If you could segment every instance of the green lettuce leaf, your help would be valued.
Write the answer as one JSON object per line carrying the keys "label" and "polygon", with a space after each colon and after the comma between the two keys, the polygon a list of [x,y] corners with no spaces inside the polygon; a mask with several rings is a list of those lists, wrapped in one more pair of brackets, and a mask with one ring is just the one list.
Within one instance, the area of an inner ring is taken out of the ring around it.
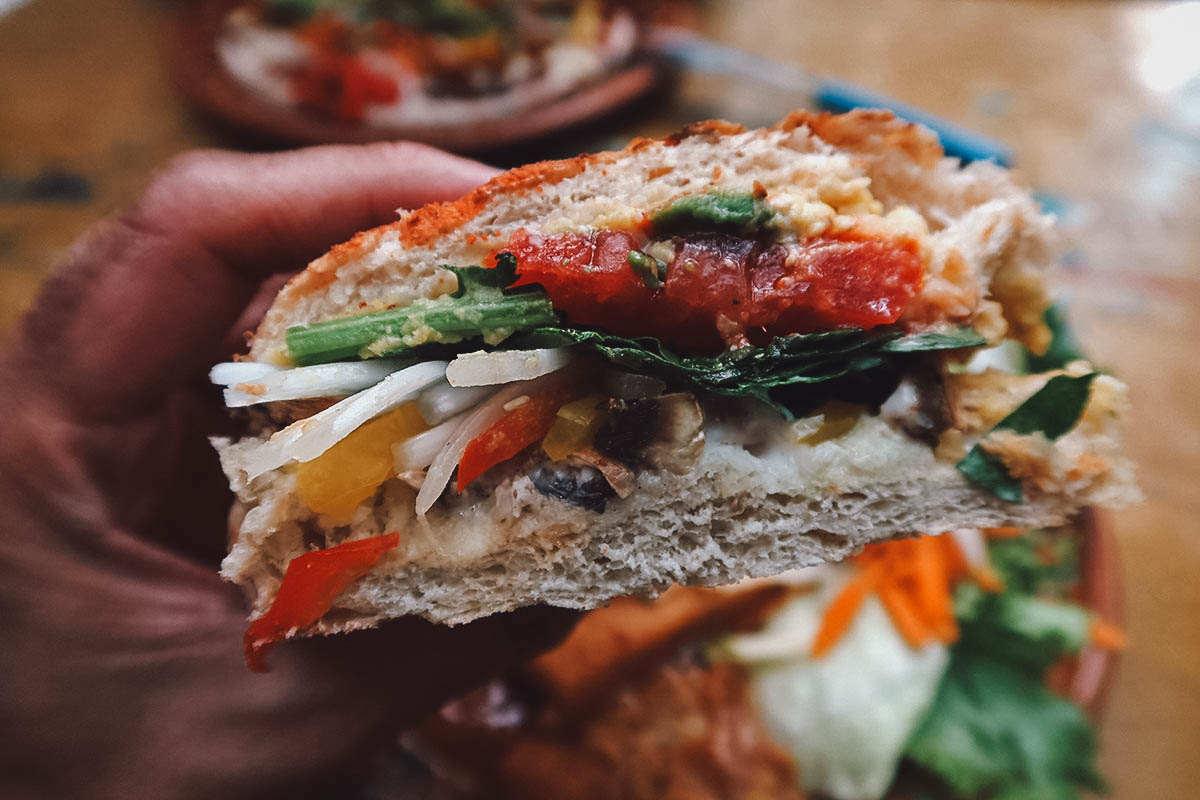
{"label": "green lettuce leaf", "polygon": [[988,546],[990,564],[999,572],[1005,583],[1007,590],[1061,600],[1071,600],[1079,579],[1079,537],[1072,529],[1054,529],[1036,529],[1018,537],[991,540]]}
{"label": "green lettuce leaf", "polygon": [[1086,717],[1077,706],[1045,689],[1040,676],[966,649],[957,649],[931,710],[907,744],[906,756],[947,783],[957,796],[1041,800],[1070,800],[1080,797],[1081,790],[1104,791],[1104,782],[1094,769],[1095,739]]}
{"label": "green lettuce leaf", "polygon": [[1061,657],[1079,652],[1087,643],[1092,614],[1072,600],[1072,593],[1078,581],[1078,537],[1072,530],[1033,530],[1020,537],[994,540],[988,546],[990,562],[1004,580],[1005,591],[998,594],[986,594],[973,584],[962,584],[956,594],[955,606],[962,630],[961,647],[1026,668],[1033,674],[1039,674]]}
{"label": "green lettuce leaf", "polygon": [[[1097,372],[1077,377],[1062,375],[1051,378],[1043,387],[997,424],[992,430],[1010,430],[1018,434],[1043,433],[1049,440],[1055,440],[1070,431],[1078,421],[1088,400],[1091,383]],[[976,444],[956,466],[969,480],[1006,501],[1017,503],[1023,502],[1023,490],[1019,480],[1011,476],[999,458]]]}
{"label": "green lettuce leaf", "polygon": [[1091,614],[1080,606],[1013,592],[988,594],[973,584],[963,584],[956,593],[955,608],[963,631],[959,647],[992,655],[996,658],[1035,671],[1047,668],[1063,655],[1079,652],[1088,641]]}
{"label": "green lettuce leaf", "polygon": [[931,709],[908,743],[906,757],[924,769],[923,788],[928,797],[1079,798],[1081,789],[1102,790],[1104,786],[1093,765],[1095,746],[1088,722],[1077,706],[1043,688],[1047,668],[1063,656],[1077,652],[1086,644],[1091,614],[1068,599],[1078,577],[1077,538],[1071,531],[1035,530],[1025,536],[989,542],[990,562],[1003,576],[1006,588],[1001,594],[986,594],[970,583],[960,586],[954,603],[962,634],[954,648],[946,678]]}

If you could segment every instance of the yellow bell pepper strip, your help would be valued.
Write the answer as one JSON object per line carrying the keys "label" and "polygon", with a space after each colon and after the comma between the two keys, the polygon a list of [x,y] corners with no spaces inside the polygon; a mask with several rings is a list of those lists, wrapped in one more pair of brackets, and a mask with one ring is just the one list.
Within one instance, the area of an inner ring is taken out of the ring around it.
{"label": "yellow bell pepper strip", "polygon": [[373,496],[379,487],[394,474],[393,446],[428,429],[415,403],[407,403],[361,426],[317,458],[297,465],[297,487],[300,497],[312,511],[332,517],[337,523],[348,522],[355,509],[364,501]]}
{"label": "yellow bell pepper strip", "polygon": [[607,418],[607,397],[596,393],[567,403],[557,410],[556,416],[550,429],[542,443],[543,449],[553,461],[560,461],[573,454],[590,448],[594,442],[595,435]]}

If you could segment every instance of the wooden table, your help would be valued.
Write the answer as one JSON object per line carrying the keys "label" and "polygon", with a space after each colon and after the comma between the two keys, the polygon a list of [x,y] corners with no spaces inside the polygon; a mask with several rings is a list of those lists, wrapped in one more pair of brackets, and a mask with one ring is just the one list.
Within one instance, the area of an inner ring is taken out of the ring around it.
{"label": "wooden table", "polygon": [[[1200,62],[1194,40],[1200,28],[1200,4],[998,2],[829,0],[712,2],[706,30],[715,38],[899,97],[1013,144],[1023,175],[1058,207],[1073,242],[1064,289],[1094,359],[1118,372],[1131,386],[1137,424],[1129,430],[1129,448],[1140,465],[1145,504],[1113,516],[1122,553],[1130,641],[1103,726],[1102,767],[1118,797],[1191,798],[1200,782],[1200,383],[1192,326],[1200,327]],[[0,276],[0,332],[9,327],[68,244],[94,221],[133,198],[150,171],[173,154],[195,146],[239,144],[203,125],[182,107],[161,68],[157,31],[169,7],[149,0],[38,0],[0,20]],[[685,118],[721,114],[749,123],[774,120],[800,100],[718,80],[689,79],[670,104],[638,115],[627,132],[659,133]]]}

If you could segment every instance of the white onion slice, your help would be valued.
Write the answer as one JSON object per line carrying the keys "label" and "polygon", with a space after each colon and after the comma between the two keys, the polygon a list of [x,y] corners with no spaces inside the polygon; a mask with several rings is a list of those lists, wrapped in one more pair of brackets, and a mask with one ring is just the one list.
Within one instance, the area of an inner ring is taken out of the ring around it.
{"label": "white onion slice", "polygon": [[422,470],[429,467],[457,429],[468,415],[464,412],[438,425],[392,446],[397,474],[414,470]]}
{"label": "white onion slice", "polygon": [[366,422],[413,398],[426,387],[443,377],[447,361],[434,361],[421,363],[393,373],[372,387],[349,397],[309,418],[300,420],[275,434],[247,459],[246,472],[251,479],[294,460],[303,462],[313,460]]}
{"label": "white onion slice", "polygon": [[225,402],[228,407],[241,407],[267,402],[353,394],[376,384],[398,369],[402,362],[395,359],[375,359],[363,361],[334,363],[280,370],[255,378],[243,379],[225,389]]}
{"label": "white onion slice", "polygon": [[209,379],[214,384],[226,386],[232,386],[239,383],[259,380],[275,373],[284,371],[285,367],[250,361],[243,362],[226,362],[217,364],[210,370]]}
{"label": "white onion slice", "polygon": [[456,387],[467,387],[503,384],[521,380],[530,380],[560,369],[571,360],[570,348],[561,347],[529,350],[478,351],[460,355],[451,362],[447,369],[447,379],[450,385]]}
{"label": "white onion slice", "polygon": [[416,514],[422,518],[441,495],[449,481],[468,444],[481,433],[506,414],[505,405],[520,396],[537,392],[542,381],[536,380],[508,385],[466,416],[429,467],[424,483],[416,498]]}
{"label": "white onion slice", "polygon": [[949,532],[955,541],[967,562],[973,566],[985,565],[989,563],[988,549],[986,539],[980,529],[956,529]]}
{"label": "white onion slice", "polygon": [[426,423],[431,426],[435,426],[464,411],[475,406],[495,390],[490,387],[454,387],[443,380],[426,389],[417,400],[419,410]]}

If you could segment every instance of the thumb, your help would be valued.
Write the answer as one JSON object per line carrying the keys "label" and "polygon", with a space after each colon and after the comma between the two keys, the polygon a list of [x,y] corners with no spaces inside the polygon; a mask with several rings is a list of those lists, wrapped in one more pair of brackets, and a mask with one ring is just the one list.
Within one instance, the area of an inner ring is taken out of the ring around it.
{"label": "thumb", "polygon": [[133,210],[98,226],[73,247],[64,266],[47,283],[20,327],[16,341],[21,378],[41,384],[69,404],[85,405],[88,414],[119,414],[131,405],[158,404],[168,391],[201,377],[210,364],[228,355],[220,351],[228,330],[238,320],[261,280],[272,273],[295,269],[356,232],[395,218],[395,209],[461,195],[494,173],[489,167],[414,143],[361,146],[328,146],[272,155],[246,155],[212,151],[185,154],[158,174]]}

